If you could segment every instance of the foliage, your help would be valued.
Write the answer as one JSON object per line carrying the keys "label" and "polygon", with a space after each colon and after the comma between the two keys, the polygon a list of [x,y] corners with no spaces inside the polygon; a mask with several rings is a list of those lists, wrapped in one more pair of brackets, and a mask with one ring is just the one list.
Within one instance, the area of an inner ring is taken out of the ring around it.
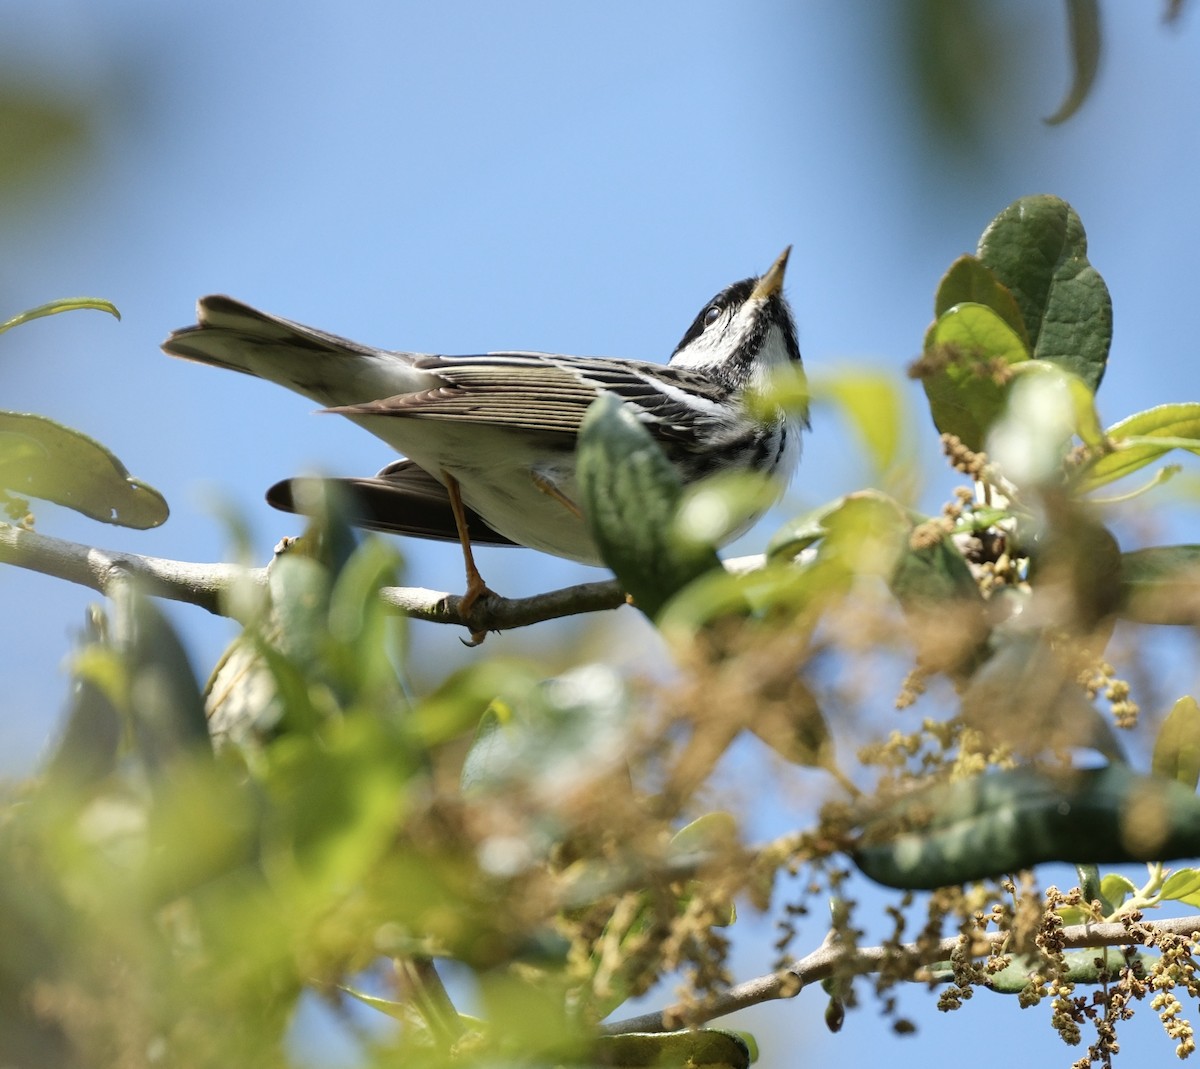
{"label": "foliage", "polygon": [[[84,434],[38,415],[0,411],[0,500],[7,515],[17,520],[29,511],[22,494],[64,505],[102,522],[142,529],[161,525],[169,515],[165,500],[155,489],[132,477],[112,452]],[[31,320],[71,310],[88,308],[105,311],[120,319],[117,309],[110,302],[89,298],[76,298],[50,302],[0,323],[0,334]]]}
{"label": "foliage", "polygon": [[[915,363],[949,462],[970,481],[936,517],[918,514],[898,491],[860,489],[784,525],[755,570],[726,571],[711,545],[757,507],[762,487],[724,480],[685,491],[651,440],[615,401],[598,401],[581,436],[580,469],[587,518],[619,582],[660,630],[672,668],[662,679],[628,680],[600,661],[560,669],[484,656],[418,698],[408,679],[403,628],[379,593],[397,582],[393,551],[342,526],[336,501],[322,504],[306,537],[278,552],[264,583],[231,586],[225,604],[244,629],[203,688],[169,622],[130,577],[113,577],[72,658],[73,689],[62,737],[38,778],[11,788],[0,821],[0,1056],[11,1065],[289,1065],[288,1025],[305,994],[379,1017],[361,1044],[364,1064],[749,1065],[753,1038],[703,1025],[755,997],[733,983],[727,960],[740,909],[768,910],[780,923],[779,957],[757,997],[782,997],[821,979],[837,1028],[870,974],[886,1009],[892,985],[915,980],[940,985],[939,1006],[957,1009],[976,988],[1052,1005],[1051,1023],[1069,1044],[1096,1029],[1086,1060],[1108,1060],[1133,1002],[1149,997],[1182,1056],[1195,1046],[1177,994],[1199,995],[1191,932],[1145,918],[1168,901],[1200,906],[1200,869],[1164,864],[1200,855],[1200,705],[1184,696],[1161,721],[1149,771],[1128,764],[1122,736],[1142,726],[1129,687],[1103,657],[1115,623],[1195,624],[1198,546],[1121,547],[1108,525],[1171,475],[1161,466],[1143,486],[1103,502],[1097,492],[1177,451],[1200,453],[1200,404],[1169,404],[1102,427],[1093,401],[1108,359],[1112,306],[1075,211],[1060,199],[1035,195],[1007,207],[939,283],[923,355]],[[134,527],[163,522],[166,505],[95,442],[44,420],[0,413],[4,487]],[[755,844],[752,805],[714,806],[730,746],[750,733],[822,795],[781,838]],[[844,408],[888,487],[909,454],[898,385],[872,373],[816,378],[815,400]],[[878,948],[861,948],[850,882],[864,877],[907,892],[891,910],[895,934]],[[830,935],[819,951],[793,959],[794,922],[820,893],[834,901]],[[880,727],[879,682],[905,666],[898,706],[931,708],[906,735]],[[670,976],[685,985],[678,1003],[648,1017],[612,1022],[614,1011]],[[1051,859],[1077,864],[1078,887],[1039,887],[1033,868]],[[1145,884],[1097,866],[1146,862]],[[786,382],[773,400],[807,405]]]}

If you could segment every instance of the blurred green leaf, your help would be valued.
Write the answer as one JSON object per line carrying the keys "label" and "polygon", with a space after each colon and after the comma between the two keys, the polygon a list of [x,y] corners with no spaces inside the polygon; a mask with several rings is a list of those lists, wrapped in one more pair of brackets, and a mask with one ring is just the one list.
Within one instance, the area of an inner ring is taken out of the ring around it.
{"label": "blurred green leaf", "polygon": [[[123,725],[119,709],[106,689],[85,675],[73,673],[65,726],[46,764],[46,774],[51,783],[63,783],[69,791],[86,792],[116,770]],[[103,635],[104,619],[98,609],[94,609],[89,622],[89,639],[84,649],[105,649]]]}
{"label": "blurred green leaf", "polygon": [[370,995],[346,985],[338,985],[338,989],[350,997],[396,1020],[405,1021],[411,1020],[414,1013],[412,1002],[399,1001]]}
{"label": "blurred green leaf", "polygon": [[1086,98],[1094,82],[1099,64],[1101,49],[1101,34],[1099,10],[1097,0],[1067,0],[1067,5],[1072,66],[1072,82],[1066,98],[1055,113],[1044,120],[1049,125],[1060,124],[1075,114]]}
{"label": "blurred green leaf", "polygon": [[59,504],[106,523],[141,529],[156,527],[169,518],[166,502],[158,491],[131,476],[117,457],[101,444],[79,432],[41,416],[0,411],[0,488]]}
{"label": "blurred green leaf", "polygon": [[1103,377],[1112,334],[1112,306],[1106,284],[1087,258],[1087,243],[1083,225],[1073,208],[1061,199],[1047,194],[1020,198],[997,216],[984,232],[977,254],[1016,299],[1033,346],[1032,357],[1051,360],[1081,378],[1094,394]]}
{"label": "blurred green leaf", "polygon": [[618,1069],[648,1069],[652,1067],[678,1066],[692,1069],[748,1069],[752,1061],[751,1050],[743,1034],[723,1030],[699,1029],[679,1032],[653,1033],[629,1033],[601,1038],[594,1049],[595,1057],[600,1064]]}
{"label": "blurred green leaf", "polygon": [[404,719],[403,729],[425,746],[432,747],[473,734],[477,739],[482,732],[492,730],[486,723],[493,714],[502,721],[514,714],[513,710],[535,701],[534,694],[543,682],[544,675],[534,664],[522,661],[495,657],[451,673],[429,694],[423,697]]}
{"label": "blurred green leaf", "polygon": [[834,753],[832,735],[815,695],[799,676],[789,682],[786,700],[773,702],[761,701],[755,717],[747,723],[751,731],[786,761],[804,767],[831,767]]}
{"label": "blurred green leaf", "polygon": [[728,850],[738,843],[738,824],[735,815],[724,811],[717,811],[702,815],[678,830],[672,837],[668,846],[668,857],[676,857],[706,853],[717,850]]}
{"label": "blurred green leaf", "polygon": [[877,471],[886,474],[897,462],[907,438],[908,418],[901,393],[893,377],[873,369],[856,368],[824,373],[812,383],[813,397],[836,404],[858,434],[866,448],[869,458]]}
{"label": "blurred green leaf", "polygon": [[1123,553],[1121,557],[1119,614],[1124,618],[1142,623],[1187,625],[1195,623],[1200,614],[1200,545],[1159,546]]}
{"label": "blurred green leaf", "polygon": [[900,604],[907,609],[964,602],[981,605],[982,599],[977,582],[961,552],[951,538],[944,537],[919,548],[910,547],[902,553],[890,581],[891,588]]}
{"label": "blurred green leaf", "polygon": [[1159,486],[1163,485],[1181,473],[1183,467],[1178,464],[1169,464],[1160,468],[1146,481],[1128,491],[1100,496],[1095,494],[1088,499],[1089,503],[1100,507],[1127,503],[1145,495]]}
{"label": "blurred green leaf", "polygon": [[778,496],[779,487],[776,480],[749,472],[730,472],[716,474],[686,488],[682,492],[672,526],[673,540],[684,546],[694,546],[701,554],[715,545],[723,544],[745,530],[755,517],[759,516],[773,504]]}
{"label": "blurred green leaf", "polygon": [[392,719],[409,706],[396,665],[402,660],[398,622],[379,597],[380,589],[396,582],[398,555],[382,539],[367,537],[355,548],[356,537],[339,518],[316,519],[304,536],[277,553],[268,570],[267,597],[262,604],[252,604],[245,631],[228,647],[205,689],[212,733],[217,742],[252,748],[281,733],[311,734],[331,719],[358,708]]}
{"label": "blurred green leaf", "polygon": [[114,633],[117,638],[117,648],[128,664],[128,709],[138,752],[152,775],[162,775],[182,755],[210,755],[210,747],[206,716],[201,692],[187,654],[175,629],[154,601],[126,585],[114,594]]}
{"label": "blurred green leaf", "polygon": [[[1045,752],[1096,751],[1115,764],[1126,761],[1110,717],[1102,715],[1078,684],[1078,668],[1063,657],[1051,638],[1035,629],[998,629],[990,635],[987,659],[973,671],[961,697],[961,718],[992,746],[1037,758]],[[1055,590],[1056,599],[1066,600],[1069,594]],[[1083,857],[1064,860],[1104,860]]]}
{"label": "blurred green leaf", "polygon": [[[1024,371],[1033,364],[1027,361],[1014,376],[1003,415],[992,428],[988,440],[988,454],[999,466],[1004,475],[1019,487],[1055,492],[1063,480],[1063,473],[1074,437],[1079,431],[1081,417],[1086,422],[1091,419],[1088,393],[1079,380],[1048,364],[1036,372]],[[1072,389],[1072,384],[1078,384],[1079,391]]]}
{"label": "blurred green leaf", "polygon": [[788,560],[794,558],[824,537],[827,531],[826,524],[827,517],[843,504],[844,498],[839,498],[790,520],[781,526],[772,537],[767,547],[767,556],[769,560]]}
{"label": "blurred green leaf", "polygon": [[928,398],[934,422],[940,432],[957,435],[968,448],[978,451],[984,448],[988,430],[1003,411],[1007,392],[1007,373],[1009,366],[1028,360],[1028,352],[1020,336],[993,309],[981,304],[966,303],[955,305],[940,316],[928,334],[926,358],[936,366],[922,376],[922,384]]}
{"label": "blurred green leaf", "polygon": [[1013,38],[1006,20],[989,16],[989,6],[974,0],[909,0],[898,8],[905,13],[899,23],[904,35],[896,40],[906,48],[905,60],[921,106],[921,117],[939,140],[942,153],[956,153],[963,162],[975,163],[980,155],[980,141],[994,124],[997,99],[994,87],[1011,61]]}
{"label": "blurred green leaf", "polygon": [[1106,443],[1106,439],[1095,404],[1094,394],[1085,382],[1076,375],[1059,365],[1048,361],[1027,361],[1014,367],[1014,376],[1041,376],[1064,390],[1068,396],[1073,417],[1072,430],[1089,447],[1103,447]]}
{"label": "blurred green leaf", "polygon": [[41,193],[55,181],[77,173],[98,138],[98,125],[107,87],[92,85],[88,92],[69,95],[49,89],[41,78],[37,83],[22,79],[16,69],[19,65],[10,64],[0,88],[0,134],[4,148],[0,155],[0,203],[21,203],[16,195],[26,191]]}
{"label": "blurred green leaf", "polygon": [[272,760],[265,786],[271,799],[271,820],[264,832],[264,854],[268,872],[285,889],[315,903],[364,883],[377,865],[396,847],[397,822],[420,767],[393,726],[371,716],[355,715],[326,723],[320,737],[284,736],[272,745]]}
{"label": "blurred green leaf", "polygon": [[462,768],[461,779],[464,791],[504,790],[518,785],[555,797],[589,779],[624,769],[624,736],[630,713],[629,695],[619,676],[605,665],[583,665],[531,688],[517,702],[494,701],[483,717]]}
{"label": "blurred green leaf", "polygon": [[984,601],[977,582],[959,548],[951,537],[946,536],[913,546],[911,539],[901,553],[889,581],[890,589],[905,613],[909,626],[909,634],[917,652],[918,662],[926,669],[954,674],[975,663],[988,633]]}
{"label": "blurred green leaf", "polygon": [[1158,731],[1153,748],[1152,769],[1155,775],[1173,779],[1194,791],[1200,781],[1200,706],[1192,696],[1184,696],[1177,701]]}
{"label": "blurred green leaf", "polygon": [[771,560],[790,559],[836,532],[843,543],[836,551],[847,560],[859,560],[865,570],[880,575],[889,575],[900,552],[901,541],[911,529],[912,523],[905,510],[895,499],[879,491],[867,489],[846,495],[783,525],[772,538],[766,553]]}
{"label": "blurred green leaf", "polygon": [[1028,768],[1001,770],[963,780],[920,788],[873,816],[865,825],[854,859],[866,876],[889,886],[908,889],[931,889],[1011,873],[1048,861],[1107,863],[1168,860],[1200,854],[1200,798],[1174,780],[1137,774],[1122,764],[1095,770],[1074,770],[1056,775]]}
{"label": "blurred green leaf", "polygon": [[592,404],[581,428],[577,468],[585,515],[603,558],[641,610],[653,619],[676,592],[707,571],[722,567],[711,544],[681,540],[675,532],[675,517],[682,493],[681,481],[669,461],[636,416],[614,396],[606,394]]}

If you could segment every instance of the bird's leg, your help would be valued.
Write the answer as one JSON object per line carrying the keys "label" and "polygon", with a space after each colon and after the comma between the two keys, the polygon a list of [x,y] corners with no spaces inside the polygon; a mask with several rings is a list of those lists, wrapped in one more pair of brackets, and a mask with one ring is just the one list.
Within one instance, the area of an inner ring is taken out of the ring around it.
{"label": "bird's leg", "polygon": [[[485,594],[493,593],[487,586],[478,570],[474,560],[460,488],[456,478],[443,469],[441,474],[445,483],[453,514],[458,535],[464,558],[467,588],[460,602],[460,612],[464,618],[468,617],[476,601]],[[470,645],[480,645],[486,636],[486,631],[472,631]]]}
{"label": "bird's leg", "polygon": [[531,478],[536,488],[562,505],[578,519],[582,519],[582,512],[577,504],[561,492],[551,480],[537,471],[531,471]]}

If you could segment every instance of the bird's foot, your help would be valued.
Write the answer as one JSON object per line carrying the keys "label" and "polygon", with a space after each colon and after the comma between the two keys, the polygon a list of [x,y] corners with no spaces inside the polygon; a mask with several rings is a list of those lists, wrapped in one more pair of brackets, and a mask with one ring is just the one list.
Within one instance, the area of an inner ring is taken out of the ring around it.
{"label": "bird's foot", "polygon": [[[482,599],[499,596],[489,588],[476,571],[472,575],[468,574],[468,588],[460,600],[459,613],[466,625],[471,627],[470,619],[478,602]],[[488,632],[486,628],[477,630],[472,627],[470,640],[459,640],[469,647],[477,647],[485,640]]]}

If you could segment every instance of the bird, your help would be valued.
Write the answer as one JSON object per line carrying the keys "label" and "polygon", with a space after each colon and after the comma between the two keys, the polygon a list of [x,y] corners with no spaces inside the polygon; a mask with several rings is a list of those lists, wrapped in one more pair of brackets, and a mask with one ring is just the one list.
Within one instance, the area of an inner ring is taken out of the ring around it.
{"label": "bird", "polygon": [[[778,373],[803,373],[793,314],[782,292],[790,245],[765,273],[730,284],[705,303],[665,364],[626,358],[582,357],[527,350],[456,356],[377,349],[258,310],[226,295],[203,296],[197,303],[197,324],[173,331],[161,347],[171,356],[249,374],[288,388],[353,421],[403,455],[371,478],[335,479],[347,490],[356,526],[460,543],[468,584],[459,611],[465,619],[478,599],[491,593],[474,562],[472,545],[519,545],[588,564],[603,564],[582,512],[575,474],[575,451],[581,422],[590,405],[602,394],[613,394],[632,410],[662,448],[685,486],[717,473],[740,470],[774,477],[777,501],[797,465],[808,412],[803,406],[776,407],[761,401]],[[286,511],[302,511],[305,479],[287,479],[268,489],[267,501]],[[759,516],[753,515],[725,541],[743,533]]]}

